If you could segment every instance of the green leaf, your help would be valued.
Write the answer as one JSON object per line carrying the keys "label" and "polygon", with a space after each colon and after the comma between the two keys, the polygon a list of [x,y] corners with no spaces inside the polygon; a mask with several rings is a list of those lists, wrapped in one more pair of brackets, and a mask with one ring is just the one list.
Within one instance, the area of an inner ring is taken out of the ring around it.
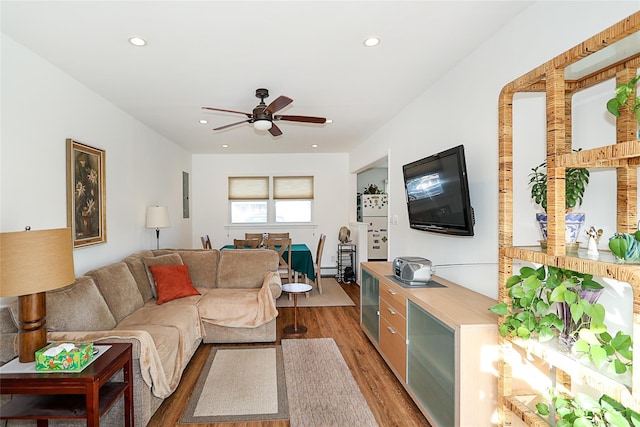
{"label": "green leaf", "polygon": [[599,368],[605,363],[607,359],[607,355],[605,349],[598,345],[592,345],[590,351],[590,357],[594,364]]}
{"label": "green leaf", "polygon": [[555,334],[552,329],[546,326],[544,326],[540,328],[540,329],[538,338],[540,342],[545,342],[549,341],[555,337]]}
{"label": "green leaf", "polygon": [[584,279],[581,285],[582,289],[585,290],[599,290],[604,288],[601,284],[597,282],[590,279]]}
{"label": "green leaf", "polygon": [[499,326],[499,332],[502,337],[506,337],[508,333],[509,329],[508,325],[504,323],[503,324]]}
{"label": "green leaf", "polygon": [[549,304],[542,300],[540,300],[536,303],[535,310],[536,312],[542,314],[542,313],[546,313],[549,309]]}
{"label": "green leaf", "polygon": [[626,240],[618,235],[617,235],[609,240],[609,247],[612,252],[617,258],[623,259],[628,247]]}
{"label": "green leaf", "polygon": [[508,312],[508,304],[506,303],[499,303],[489,308],[490,311],[498,315],[506,315]]}
{"label": "green leaf", "polygon": [[590,346],[589,345],[584,339],[580,339],[575,342],[575,343],[573,347],[574,350],[579,353],[589,353]]}
{"label": "green leaf", "polygon": [[547,404],[541,403],[537,403],[536,406],[536,408],[539,414],[543,416],[549,415],[550,411],[549,407]]}
{"label": "green leaf", "polygon": [[621,374],[626,372],[627,368],[626,364],[622,363],[620,360],[616,359],[614,359],[614,369],[617,374]]}
{"label": "green leaf", "polygon": [[619,427],[630,427],[630,426],[629,422],[625,419],[623,415],[617,412],[607,412],[604,416],[606,421],[612,426]]}
{"label": "green leaf", "polygon": [[525,266],[520,269],[520,275],[523,279],[528,277],[532,275],[536,275],[537,274],[536,270],[530,267]]}
{"label": "green leaf", "polygon": [[569,304],[573,304],[576,301],[577,297],[576,293],[572,292],[565,292],[564,297],[565,302]]}
{"label": "green leaf", "polygon": [[506,287],[506,288],[510,288],[516,284],[520,283],[522,280],[523,279],[519,276],[515,275],[516,276],[512,276],[507,280]]}
{"label": "green leaf", "polygon": [[622,333],[621,331],[618,331],[616,335],[612,340],[611,338],[611,344],[616,350],[620,350],[627,349],[632,345],[632,341],[630,336]]}
{"label": "green leaf", "polygon": [[564,302],[564,295],[567,289],[565,285],[559,285],[552,291],[550,296],[549,299],[550,302]]}
{"label": "green leaf", "polygon": [[586,394],[582,393],[576,393],[574,401],[582,408],[588,411],[595,412],[599,412],[601,408],[599,402],[590,396]]}
{"label": "green leaf", "polygon": [[573,424],[573,427],[594,427],[594,425],[588,418],[584,417],[579,417],[581,418],[576,419]]}
{"label": "green leaf", "polygon": [[572,304],[570,307],[571,316],[573,321],[577,323],[582,317],[584,313],[584,311],[581,305],[579,304]]}
{"label": "green leaf", "polygon": [[520,326],[522,327],[518,327],[516,331],[517,336],[525,340],[529,339],[530,337],[530,332],[528,328]]}
{"label": "green leaf", "polygon": [[588,314],[591,316],[592,322],[592,323],[596,323],[598,325],[602,325],[604,324],[605,314],[605,309],[603,305],[601,304],[593,304],[591,310],[592,311]]}
{"label": "green leaf", "polygon": [[600,343],[597,337],[591,330],[587,329],[581,329],[579,332],[579,336],[581,340],[583,340],[590,345],[599,345]]}
{"label": "green leaf", "polygon": [[620,116],[619,108],[621,104],[620,103],[617,98],[612,98],[607,102],[606,107],[609,112],[616,117]]}

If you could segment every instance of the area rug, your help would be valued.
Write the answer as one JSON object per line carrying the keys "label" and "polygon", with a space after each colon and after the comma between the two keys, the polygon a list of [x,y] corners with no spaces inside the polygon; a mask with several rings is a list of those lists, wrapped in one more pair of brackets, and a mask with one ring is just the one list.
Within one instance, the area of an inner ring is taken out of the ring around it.
{"label": "area rug", "polygon": [[314,339],[281,339],[284,361],[287,392],[289,404],[290,423],[291,427],[334,426],[378,426],[377,422],[338,348],[334,340],[330,338],[318,338]]}
{"label": "area rug", "polygon": [[[313,288],[308,298],[304,295],[298,295],[298,307],[304,307],[335,306],[351,306],[355,305],[351,299],[342,288],[340,284],[333,278],[323,278],[323,294],[319,293],[315,284],[312,284]],[[288,294],[284,292],[276,301],[276,307],[293,307],[293,296],[290,300]],[[356,284],[351,284],[348,286],[359,286]]]}
{"label": "area rug", "polygon": [[282,350],[281,346],[213,348],[195,386],[180,423],[190,424],[199,423],[232,422],[274,420],[288,420],[288,407]]}

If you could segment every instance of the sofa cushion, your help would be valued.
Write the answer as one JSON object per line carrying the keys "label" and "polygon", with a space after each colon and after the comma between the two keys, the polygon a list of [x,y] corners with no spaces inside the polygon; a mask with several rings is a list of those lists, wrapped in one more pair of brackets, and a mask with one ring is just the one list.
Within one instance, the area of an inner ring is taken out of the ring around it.
{"label": "sofa cushion", "polygon": [[148,250],[143,250],[126,257],[123,261],[127,264],[138,286],[140,292],[145,302],[151,300],[154,296],[151,287],[152,286],[148,279],[146,266],[144,265],[143,260],[146,257],[154,257],[153,252]]}
{"label": "sofa cushion", "polygon": [[199,287],[213,288],[217,287],[217,273],[220,251],[216,249],[211,250],[195,249],[172,249],[166,250],[162,250],[152,251],[156,256],[174,253],[179,255],[182,259],[182,263],[188,266],[191,279],[194,286]]}
{"label": "sofa cushion", "polygon": [[46,293],[46,319],[48,331],[89,331],[108,330],[116,327],[116,321],[95,283],[92,277],[86,276],[77,277],[74,284],[63,288]]}
{"label": "sofa cushion", "polygon": [[162,265],[160,266],[149,266],[155,280],[157,295],[157,304],[159,305],[172,300],[195,295],[201,295],[192,283],[189,274],[189,268],[185,265]]}
{"label": "sofa cushion", "polygon": [[157,298],[157,293],[155,280],[152,273],[149,269],[150,266],[169,265],[179,265],[183,264],[182,259],[179,254],[168,254],[154,257],[146,257],[142,259],[146,269],[147,279],[149,281],[154,298]]}
{"label": "sofa cushion", "polygon": [[86,275],[91,276],[94,280],[116,321],[118,322],[139,308],[143,306],[144,302],[141,294],[136,283],[126,263],[122,262],[118,262],[87,272]]}
{"label": "sofa cushion", "polygon": [[279,254],[275,251],[266,249],[260,250],[229,249],[220,251],[220,260],[218,268],[218,288],[261,288],[265,275],[266,271],[277,271],[279,264]]}
{"label": "sofa cushion", "polygon": [[0,366],[12,359],[17,355],[17,351],[15,347],[17,338],[18,329],[8,306],[0,307]]}

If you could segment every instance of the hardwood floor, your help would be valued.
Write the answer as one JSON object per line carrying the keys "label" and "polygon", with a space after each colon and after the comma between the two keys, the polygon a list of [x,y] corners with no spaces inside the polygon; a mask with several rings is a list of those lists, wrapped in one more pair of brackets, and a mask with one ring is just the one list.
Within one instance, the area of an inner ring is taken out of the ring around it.
{"label": "hardwood floor", "polygon": [[[341,352],[380,426],[431,426],[419,410],[360,328],[359,323],[359,286],[355,284],[341,284],[343,288],[357,305],[350,307],[298,307],[298,322],[308,327],[308,332],[301,338],[333,338]],[[166,399],[150,421],[149,427],[177,426],[190,395],[211,348],[216,345],[202,344],[193,357],[183,375],[180,385],[173,395]],[[203,424],[196,425],[202,427],[289,427],[289,421],[265,421],[257,422]],[[277,323],[278,334],[276,344],[280,344],[283,334],[282,330],[284,326],[293,323],[293,308],[279,308]]]}

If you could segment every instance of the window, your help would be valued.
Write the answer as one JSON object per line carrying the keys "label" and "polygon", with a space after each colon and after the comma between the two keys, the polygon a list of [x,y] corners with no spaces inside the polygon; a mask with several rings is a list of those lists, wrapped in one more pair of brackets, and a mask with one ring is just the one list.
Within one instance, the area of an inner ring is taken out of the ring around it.
{"label": "window", "polygon": [[269,177],[229,177],[229,195],[231,223],[310,223],[312,219],[312,212],[314,192],[312,176],[272,177],[273,189],[272,193],[269,192]]}
{"label": "window", "polygon": [[269,177],[229,177],[229,194],[231,223],[267,223],[268,219]]}
{"label": "window", "polygon": [[313,176],[293,176],[291,177],[273,177],[275,220],[276,223],[298,222],[311,222],[312,201],[314,197]]}

